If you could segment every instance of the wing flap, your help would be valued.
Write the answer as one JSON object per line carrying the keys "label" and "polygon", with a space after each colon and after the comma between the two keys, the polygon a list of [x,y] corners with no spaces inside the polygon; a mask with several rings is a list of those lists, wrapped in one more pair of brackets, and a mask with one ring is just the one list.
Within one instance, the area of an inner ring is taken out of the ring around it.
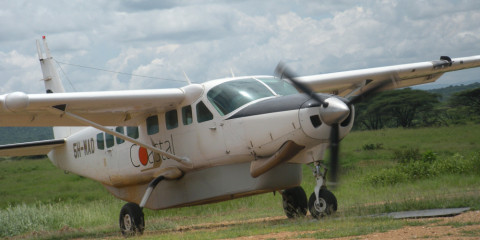
{"label": "wing flap", "polygon": [[2,145],[0,147],[0,156],[24,156],[41,155],[45,155],[49,153],[53,148],[59,147],[65,144],[65,139],[54,139],[52,140],[48,140],[29,142],[12,144]]}

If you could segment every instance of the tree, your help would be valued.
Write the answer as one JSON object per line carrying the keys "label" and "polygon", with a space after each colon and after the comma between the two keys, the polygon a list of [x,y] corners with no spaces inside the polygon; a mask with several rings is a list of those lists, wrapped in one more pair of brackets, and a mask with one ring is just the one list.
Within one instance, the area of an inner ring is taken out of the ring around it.
{"label": "tree", "polygon": [[476,89],[472,89],[463,91],[453,94],[451,98],[450,97],[449,105],[454,108],[458,109],[464,107],[467,112],[472,115],[476,115],[480,116],[480,88],[474,88]]}
{"label": "tree", "polygon": [[364,127],[368,129],[376,129],[386,127],[398,127],[400,126],[406,128],[415,126],[415,120],[419,121],[424,124],[426,114],[430,113],[439,102],[439,95],[419,90],[413,90],[409,88],[395,90],[382,92],[370,98],[366,99],[366,101],[355,107],[358,109],[357,122]]}

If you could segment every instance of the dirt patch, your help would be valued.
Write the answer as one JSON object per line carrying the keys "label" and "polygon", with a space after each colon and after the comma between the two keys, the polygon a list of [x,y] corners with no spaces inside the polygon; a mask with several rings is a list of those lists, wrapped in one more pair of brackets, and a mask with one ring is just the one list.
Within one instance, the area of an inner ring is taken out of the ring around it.
{"label": "dirt patch", "polygon": [[228,221],[217,223],[205,223],[188,226],[180,226],[173,229],[169,229],[156,231],[146,234],[156,233],[155,234],[161,233],[178,232],[184,232],[198,230],[212,230],[212,231],[229,227],[231,227],[242,224],[256,223],[267,222],[275,222],[284,220],[287,217],[281,216],[278,216],[274,217],[270,217],[253,219],[237,221]]}
{"label": "dirt patch", "polygon": [[341,238],[336,238],[337,240],[366,239],[372,240],[383,239],[418,239],[416,238],[428,239],[432,238],[437,239],[478,239],[480,236],[480,211],[473,211],[461,214],[454,217],[434,218],[411,220],[407,220],[410,221],[431,222],[421,226],[411,226],[389,231],[382,233],[374,233],[366,235]]}
{"label": "dirt patch", "polygon": [[[420,226],[409,226],[398,229],[380,233],[373,233],[366,235],[335,238],[337,240],[367,239],[372,240],[391,239],[395,240],[406,239],[478,239],[480,238],[480,211],[471,211],[453,217],[431,218],[424,219],[406,220],[412,222],[420,222]],[[309,233],[317,233],[317,231],[311,231],[307,232],[285,232],[269,234],[235,238],[235,240],[258,239],[290,239],[295,238],[302,234]]]}

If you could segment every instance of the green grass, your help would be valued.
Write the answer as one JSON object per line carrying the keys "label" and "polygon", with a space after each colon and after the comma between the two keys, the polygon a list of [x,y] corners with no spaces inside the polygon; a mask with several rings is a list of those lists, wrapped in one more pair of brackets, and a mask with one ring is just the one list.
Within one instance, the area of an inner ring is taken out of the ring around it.
{"label": "green grass", "polygon": [[[308,218],[293,220],[283,219],[261,222],[241,222],[227,227],[205,227],[205,223],[220,225],[225,222],[269,217],[284,216],[280,195],[265,194],[214,204],[160,211],[145,210],[146,222],[146,233],[142,238],[163,239],[204,239],[227,238],[281,232],[298,232],[291,238],[319,238],[353,236],[375,232],[381,232],[406,226],[413,223],[399,220],[359,217],[378,213],[419,209],[457,207],[470,207],[480,210],[480,174],[473,172],[443,172],[434,176],[398,182],[394,184],[370,184],[367,177],[384,169],[393,168],[399,165],[392,160],[395,151],[418,147],[420,154],[430,151],[436,154],[437,160],[446,161],[456,161],[458,154],[467,158],[480,152],[480,125],[466,125],[437,128],[413,129],[391,129],[372,131],[353,132],[342,141],[340,154],[342,166],[341,183],[339,187],[333,190],[338,200],[339,210],[335,218],[328,218],[318,221]],[[15,161],[3,160],[0,165],[0,237],[19,236],[23,238],[65,239],[70,238],[121,238],[118,228],[118,215],[123,202],[112,197],[99,183],[71,174],[64,174],[62,170],[57,169],[47,160],[19,160]],[[305,165],[303,186],[309,196],[314,186],[310,168]],[[153,236],[148,234],[151,231],[161,232]]]}
{"label": "green grass", "polygon": [[72,202],[83,203],[98,200],[105,199],[108,194],[101,184],[73,174],[67,174],[54,166],[46,159],[40,160],[6,160],[0,161],[0,197],[0,209],[19,204],[30,204],[39,202],[44,203]]}

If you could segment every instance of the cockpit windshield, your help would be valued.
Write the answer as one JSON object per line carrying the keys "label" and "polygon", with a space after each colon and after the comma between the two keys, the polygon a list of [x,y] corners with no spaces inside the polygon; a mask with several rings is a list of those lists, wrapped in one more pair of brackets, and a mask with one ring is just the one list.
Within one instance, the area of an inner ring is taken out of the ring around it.
{"label": "cockpit windshield", "polygon": [[259,78],[257,79],[261,81],[270,87],[277,95],[285,96],[299,93],[295,87],[294,87],[288,82],[282,79],[276,78]]}
{"label": "cockpit windshield", "polygon": [[270,97],[277,95],[288,95],[298,93],[296,89],[288,83],[281,79],[275,78],[250,78],[248,79],[242,79],[226,82],[214,87],[207,93],[207,97],[212,105],[213,105],[222,116],[228,114],[242,106],[253,101],[263,98]]}

